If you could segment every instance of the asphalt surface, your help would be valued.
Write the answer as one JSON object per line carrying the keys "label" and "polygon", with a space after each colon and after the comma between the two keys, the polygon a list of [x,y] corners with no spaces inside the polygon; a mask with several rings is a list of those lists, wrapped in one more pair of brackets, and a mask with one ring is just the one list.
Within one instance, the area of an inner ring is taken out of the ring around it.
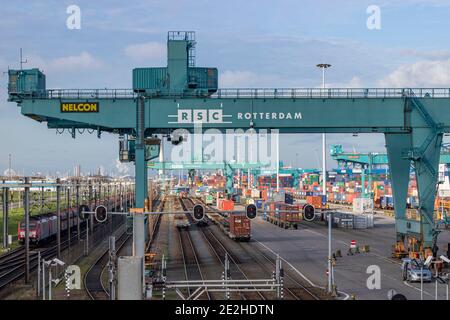
{"label": "asphalt surface", "polygon": [[[420,299],[420,283],[408,283],[403,281],[401,274],[400,261],[390,258],[391,245],[395,242],[394,218],[377,215],[375,219],[375,228],[362,230],[348,229],[333,229],[332,236],[332,251],[341,250],[343,258],[337,258],[337,263],[335,269],[335,279],[338,290],[342,292],[340,298],[345,299],[355,295],[356,299],[373,300],[386,300],[390,289],[403,294],[409,299]],[[323,222],[302,222],[298,230],[286,230],[269,223],[258,217],[252,221],[252,242],[256,245],[263,246],[279,254],[285,261],[285,268],[294,268],[317,286],[325,287],[327,280],[326,272],[327,266],[328,242],[328,230]],[[369,289],[366,282],[372,273],[367,273],[368,266],[379,266],[381,275],[380,289]],[[351,255],[347,255],[351,240],[356,240],[358,246],[363,245],[370,245],[370,252]],[[440,249],[439,255],[444,253],[450,240],[450,230],[445,230],[440,233],[438,245]],[[424,299],[431,300],[435,299],[435,285],[434,281],[430,283],[424,283]],[[440,300],[446,298],[446,285],[438,284],[438,295]]]}

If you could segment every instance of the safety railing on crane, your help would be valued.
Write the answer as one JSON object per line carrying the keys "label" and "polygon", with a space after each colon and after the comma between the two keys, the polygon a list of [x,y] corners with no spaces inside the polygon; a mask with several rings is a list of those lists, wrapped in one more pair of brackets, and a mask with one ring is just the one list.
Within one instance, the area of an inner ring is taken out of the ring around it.
{"label": "safety railing on crane", "polygon": [[52,89],[46,91],[46,98],[51,99],[115,99],[134,98],[138,95],[131,89]]}
{"label": "safety railing on crane", "polygon": [[419,88],[415,89],[409,88],[328,88],[324,89],[320,88],[265,88],[261,89],[255,88],[244,89],[220,89],[212,96],[219,98],[307,98],[397,98],[405,96],[411,96],[428,98],[450,98],[450,88]]}
{"label": "safety railing on crane", "polygon": [[[450,88],[328,88],[324,89],[316,88],[241,88],[237,89],[220,89],[213,93],[209,93],[193,91],[167,92],[150,92],[146,94],[150,97],[157,98],[173,98],[206,97],[226,99],[246,98],[257,99],[273,98],[288,99],[286,98],[295,99],[318,98],[322,99],[331,98],[399,98],[404,97],[427,98],[450,98]],[[49,90],[29,93],[25,92],[18,93],[18,95],[24,98],[29,97],[35,99],[124,99],[135,98],[139,95],[131,89],[51,89]]]}

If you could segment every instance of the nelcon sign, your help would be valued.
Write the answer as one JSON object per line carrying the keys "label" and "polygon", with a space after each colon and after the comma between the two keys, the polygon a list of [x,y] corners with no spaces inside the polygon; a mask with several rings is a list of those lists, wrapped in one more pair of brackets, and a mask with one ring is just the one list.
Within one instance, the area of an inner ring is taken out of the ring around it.
{"label": "nelcon sign", "polygon": [[99,112],[99,103],[97,102],[87,102],[79,103],[65,102],[61,102],[60,106],[61,112],[66,113],[93,113]]}

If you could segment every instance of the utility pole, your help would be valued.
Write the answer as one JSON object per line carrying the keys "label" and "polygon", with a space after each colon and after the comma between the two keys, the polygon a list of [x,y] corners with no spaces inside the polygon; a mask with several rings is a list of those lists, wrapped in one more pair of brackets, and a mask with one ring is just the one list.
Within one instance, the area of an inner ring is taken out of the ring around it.
{"label": "utility pole", "polygon": [[[323,188],[322,193],[326,198],[326,179],[327,181],[326,174],[327,176],[326,169],[326,133],[323,133],[322,136],[322,190]],[[325,80],[325,69],[330,68],[332,64],[321,63],[323,64],[318,64],[317,67],[322,69],[322,85],[323,93],[325,93],[325,87],[326,89]]]}
{"label": "utility pole", "polygon": [[61,190],[60,183],[60,178],[57,178],[56,181],[57,184],[56,189],[56,203],[57,223],[57,256],[59,260],[61,257],[61,224],[60,195],[60,188]]}
{"label": "utility pole", "polygon": [[6,248],[9,246],[8,237],[8,232],[9,232],[8,228],[8,224],[9,204],[9,188],[5,187],[3,187],[3,237],[3,247]]}
{"label": "utility pole", "polygon": [[9,178],[10,182],[12,179],[12,161],[11,154],[9,154],[9,166],[8,170]]}
{"label": "utility pole", "polygon": [[25,224],[25,284],[28,284],[30,280],[30,265],[29,244],[29,219],[30,215],[29,206],[29,193],[30,189],[27,185],[29,182],[29,178],[25,177],[24,183],[25,182],[24,202]]}
{"label": "utility pole", "polygon": [[333,274],[332,267],[333,269],[332,260],[332,255],[331,251],[332,251],[331,247],[332,233],[332,225],[333,217],[332,213],[329,213],[328,216],[328,289],[327,291],[330,295],[333,291]]}

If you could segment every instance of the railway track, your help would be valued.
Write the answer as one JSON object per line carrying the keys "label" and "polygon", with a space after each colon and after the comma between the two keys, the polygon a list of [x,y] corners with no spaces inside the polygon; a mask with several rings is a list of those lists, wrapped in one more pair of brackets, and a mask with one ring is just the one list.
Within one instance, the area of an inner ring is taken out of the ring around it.
{"label": "railway track", "polygon": [[[186,280],[204,280],[203,274],[201,268],[196,251],[191,238],[188,230],[184,230],[178,229],[179,240],[182,253],[184,269],[185,277]],[[209,301],[212,298],[210,293],[206,291],[206,296]],[[189,296],[192,292],[191,287],[187,289]]]}
{"label": "railway track", "polygon": [[[21,278],[25,275],[25,247],[17,247],[21,249],[13,252],[15,254],[8,255],[7,259],[1,259],[0,266],[0,290],[7,286],[13,282]],[[46,248],[41,248],[40,252],[41,258],[46,259],[54,257],[57,255],[57,246],[53,242],[50,246]],[[38,261],[38,255],[37,251],[30,251],[30,272],[37,267]],[[67,249],[69,245],[69,241],[68,239],[61,242],[61,252]],[[77,243],[77,235],[74,235],[70,241],[71,245]],[[82,237],[83,233],[82,231],[81,235]],[[4,255],[1,257],[4,258]]]}
{"label": "railway track", "polygon": [[[0,291],[15,281],[25,276],[25,246],[22,245],[0,256]],[[57,254],[57,247],[56,240],[53,240],[41,246],[36,246],[30,245],[30,273],[38,266],[38,251],[40,252],[41,258],[45,259],[54,258]],[[78,243],[78,235],[72,235],[69,242],[67,234],[65,235],[66,240],[62,239],[61,244],[61,253],[70,246],[72,246]],[[80,234],[80,239],[84,238],[86,234],[86,229],[82,228]],[[98,225],[94,225],[94,234],[98,228]]]}
{"label": "railway track", "polygon": [[[109,260],[109,251],[107,248],[100,256],[91,266],[86,273],[84,279],[84,287],[86,292],[88,296],[91,300],[109,300],[109,291],[106,287],[105,289],[102,279],[103,272]],[[116,241],[116,252],[119,253],[123,246],[133,237],[124,231]]]}
{"label": "railway track", "polygon": [[[84,281],[84,287],[88,297],[92,300],[109,300],[109,289],[104,286],[102,279],[109,260],[109,250],[107,249],[98,257],[85,274]],[[120,253],[128,241],[132,240],[132,236],[128,234],[124,231],[116,241],[116,248],[117,256],[120,256]],[[164,198],[162,199],[158,196],[153,203],[152,210],[158,210],[159,207],[164,205]],[[150,247],[156,233],[157,233],[160,217],[162,215],[158,215],[157,221],[154,225],[152,237],[149,241],[147,248]]]}
{"label": "railway track", "polygon": [[[224,267],[225,259],[226,254],[234,268],[230,268],[230,278],[234,279],[238,279],[249,280],[248,276],[240,266],[239,267],[240,261],[238,257],[237,257],[228,250],[226,248],[222,241],[218,238],[207,228],[200,226],[199,230],[201,231],[203,237],[220,264]],[[259,291],[253,292],[239,292],[239,297],[244,300],[266,300],[267,298],[264,293]],[[193,206],[198,203],[205,205],[198,200],[186,199],[182,199],[182,203],[185,211],[192,210]],[[188,218],[192,224],[193,223],[193,219],[188,213]]]}

